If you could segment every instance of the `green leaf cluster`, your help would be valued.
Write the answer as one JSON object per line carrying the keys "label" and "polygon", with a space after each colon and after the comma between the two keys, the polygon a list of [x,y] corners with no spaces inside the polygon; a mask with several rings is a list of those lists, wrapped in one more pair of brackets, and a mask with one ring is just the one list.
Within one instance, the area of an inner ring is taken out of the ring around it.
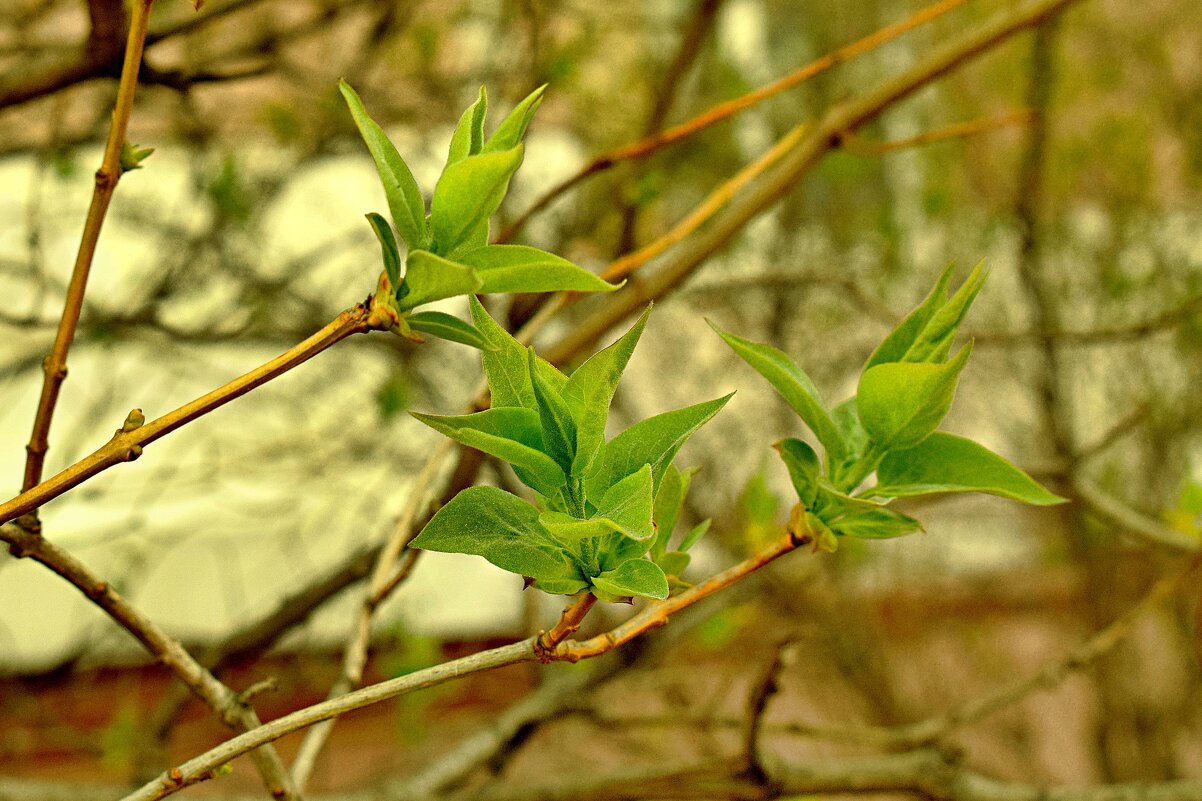
{"label": "green leaf cluster", "polygon": [[460,493],[437,513],[410,545],[422,549],[480,555],[503,569],[525,576],[533,585],[549,593],[572,594],[588,590],[604,601],[628,600],[634,596],[664,599],[688,562],[687,550],[704,534],[707,523],[692,530],[672,549],[670,539],[688,488],[691,473],[678,470],[672,463],[683,443],[726,404],[730,395],[642,420],[607,441],[605,431],[611,402],[620,378],[646,325],[648,310],[625,335],[587,360],[569,376],[521,345],[490,317],[476,298],[470,298],[472,320],[483,341],[483,368],[492,393],[492,408],[474,414],[451,416],[415,414],[416,418],[457,441],[510,463],[519,479],[537,494],[537,506],[494,487],[475,487]]}
{"label": "green leaf cluster", "polygon": [[411,311],[418,306],[446,298],[477,293],[576,291],[612,291],[618,287],[565,259],[530,246],[489,244],[489,220],[499,207],[524,156],[523,136],[544,95],[545,86],[537,89],[516,106],[488,138],[484,134],[488,98],[482,86],[477,101],[464,111],[451,137],[446,164],[434,188],[428,214],[424,196],[405,161],[377,123],[367,113],[360,98],[349,84],[342,80],[340,90],[373,159],[383,185],[392,222],[375,212],[365,215],[380,245],[388,284],[387,297],[399,320],[398,332],[419,339],[426,334],[482,348],[483,336],[471,324],[447,314]]}
{"label": "green leaf cluster", "polygon": [[[711,326],[742,359],[769,381],[813,433],[826,454],[822,459],[813,447],[800,439],[785,439],[776,445],[800,500],[789,525],[796,536],[806,536],[819,548],[834,550],[837,535],[879,539],[900,536],[922,529],[918,520],[887,507],[892,499],[945,493],[982,492],[1037,505],[1059,504],[1065,500],[1047,491],[1013,464],[971,440],[936,430],[949,411],[961,372],[973,350],[971,342],[952,355],[953,342],[965,315],[983,286],[986,275],[979,264],[954,294],[947,295],[953,267],[946,269],[929,295],[876,347],[862,370],[856,395],[830,408],[807,374],[784,353],[769,345],[752,342]],[[878,484],[865,490],[859,487],[875,471]]]}

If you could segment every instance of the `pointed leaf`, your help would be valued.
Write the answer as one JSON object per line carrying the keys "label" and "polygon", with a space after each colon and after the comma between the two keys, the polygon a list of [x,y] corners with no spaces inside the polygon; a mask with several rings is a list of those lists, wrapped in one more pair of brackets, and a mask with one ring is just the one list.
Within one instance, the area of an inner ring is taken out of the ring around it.
{"label": "pointed leaf", "polygon": [[935,432],[914,448],[889,452],[877,470],[879,485],[868,493],[879,497],[892,498],[941,493],[976,492],[992,494],[1036,505],[1052,505],[1067,502],[1064,498],[1051,493],[1010,462],[981,445],[965,438],[942,432]]}
{"label": "pointed leaf", "polygon": [[666,598],[669,590],[666,577],[662,569],[652,562],[641,558],[626,561],[613,570],[606,571],[591,579],[593,586],[615,597],[640,596],[661,600]]}
{"label": "pointed leaf", "polygon": [[344,81],[340,81],[339,86],[359,130],[374,160],[383,185],[393,222],[399,234],[411,249],[421,249],[427,246],[425,206],[421,191],[408,167],[382,129],[368,115],[359,97],[352,87]]}
{"label": "pointed leaf", "polygon": [[[410,547],[433,551],[479,555],[502,569],[556,585],[555,592],[576,592],[588,586],[584,577],[563,548],[554,541],[538,522],[536,509],[521,499],[497,488],[480,486],[463,490],[436,513],[420,534],[410,543]],[[567,589],[575,584],[581,585],[574,590]]]}
{"label": "pointed leaf", "polygon": [[832,459],[841,458],[847,449],[842,437],[811,380],[788,356],[778,349],[766,344],[755,343],[726,332],[710,322],[710,326],[738,355],[771,383],[816,435]]}
{"label": "pointed leaf", "polygon": [[616,482],[604,495],[598,507],[598,514],[615,522],[623,533],[635,540],[642,541],[650,539],[655,533],[652,522],[653,500],[652,490],[653,479],[650,465],[644,465],[641,469]]}
{"label": "pointed leaf", "polygon": [[458,260],[474,268],[483,280],[482,293],[550,292],[555,291],[607,292],[618,289],[622,284],[609,284],[595,274],[553,254],[531,247],[519,245],[490,245],[458,254]]}
{"label": "pointed leaf", "polygon": [[[564,389],[564,398],[577,423],[577,447],[573,470],[573,475],[584,476],[601,450],[610,405],[619,380],[644,329],[650,309],[649,305],[630,330],[614,343],[595,354],[577,368],[569,378]],[[633,465],[624,476],[642,465]]]}
{"label": "pointed leaf", "polygon": [[464,111],[458,122],[450,142],[447,165],[453,164],[469,156],[480,152],[483,146],[483,130],[487,107],[487,96],[485,87],[481,86],[477,100]]}
{"label": "pointed leaf", "polygon": [[523,471],[518,475],[539,493],[550,496],[566,482],[563,470],[543,449],[538,415],[531,410],[511,407],[495,407],[478,413],[454,416],[441,416],[412,413],[415,418],[456,441],[502,459]]}
{"label": "pointed leaf", "polygon": [[858,414],[856,397],[853,396],[832,409],[831,415],[847,447],[845,458],[857,459],[865,450],[868,444],[868,435],[864,429]]}
{"label": "pointed leaf", "polygon": [[596,538],[616,533],[621,533],[621,528],[612,520],[599,516],[586,519],[578,518],[566,513],[554,511],[544,511],[539,514],[539,521],[557,541],[569,547],[574,547],[582,540]]}
{"label": "pointed leaf", "polygon": [[447,340],[470,346],[482,350],[491,350],[495,347],[489,344],[482,333],[469,323],[455,316],[441,312],[427,311],[408,315],[404,320],[414,330]]}
{"label": "pointed leaf", "polygon": [[799,439],[785,439],[774,445],[786,465],[793,485],[804,508],[808,510],[813,509],[818,492],[821,468],[818,456],[811,446]]}
{"label": "pointed leaf", "polygon": [[874,443],[884,450],[914,447],[934,431],[949,410],[960,374],[972,350],[971,343],[960,351],[953,360],[944,364],[885,363],[869,368],[861,377],[857,399],[858,411],[864,426]]}
{"label": "pointed leaf", "polygon": [[483,150],[487,152],[508,150],[522,142],[531,119],[541,103],[546,89],[546,83],[536,89],[514,108],[484,145]]}
{"label": "pointed leaf", "polygon": [[929,320],[947,301],[947,288],[955,267],[953,263],[947,267],[941,275],[936,285],[920,305],[913,310],[874,350],[864,368],[865,371],[878,364],[902,361],[904,356]]}
{"label": "pointed leaf", "polygon": [[678,547],[679,551],[686,552],[692,548],[708,531],[712,521],[707,518],[690,530]]}
{"label": "pointed leaf", "polygon": [[658,490],[664,474],[681,447],[699,428],[716,414],[732,397],[732,393],[721,398],[653,416],[637,423],[616,436],[605,446],[599,467],[586,477],[586,495],[591,498],[601,496],[612,484],[645,464],[651,464],[654,490]]}
{"label": "pointed leaf", "polygon": [[576,447],[576,424],[558,388],[552,386],[542,375],[537,367],[537,357],[532,347],[527,349],[528,361],[527,368],[530,376],[538,414],[542,428],[542,436],[545,452],[561,465],[565,474],[570,474]]}
{"label": "pointed leaf", "polygon": [[667,576],[679,578],[683,574],[691,559],[690,555],[681,551],[670,551],[662,554],[655,560],[656,562]]}
{"label": "pointed leaf", "polygon": [[365,215],[374,232],[377,239],[381,246],[383,261],[390,283],[394,290],[400,287],[401,282],[399,249],[391,227],[383,217],[374,212]]}
{"label": "pointed leaf", "polygon": [[435,246],[440,253],[449,254],[465,241],[482,222],[487,220],[495,213],[507,191],[509,180],[520,165],[523,157],[523,148],[520,144],[512,149],[469,156],[447,167],[437,183],[432,200],[430,221]]}
{"label": "pointed leaf", "polygon": [[923,362],[938,363],[946,360],[956,334],[969,308],[983,286],[988,274],[983,272],[983,262],[976,266],[964,283],[951,299],[931,317],[901,360],[907,362]]}
{"label": "pointed leaf", "polygon": [[828,523],[829,527],[837,534],[865,539],[882,539],[900,537],[923,529],[919,520],[883,507],[851,510]]}
{"label": "pointed leaf", "polygon": [[665,552],[671,535],[688,492],[692,476],[696,472],[696,468],[681,472],[675,465],[670,463],[664,472],[655,497],[654,518],[657,534],[651,549],[652,554],[657,556]]}
{"label": "pointed leaf", "polygon": [[482,282],[472,269],[423,250],[411,250],[406,260],[405,284],[410,291],[398,301],[399,310],[405,311],[433,301],[476,292]]}
{"label": "pointed leaf", "polygon": [[[497,406],[520,406],[536,411],[536,403],[531,383],[526,347],[517,342],[509,333],[492,319],[477,298],[473,296],[468,299],[473,321],[493,350],[483,353],[483,367],[492,395],[492,405]],[[551,387],[562,394],[567,378],[559,370],[539,357],[536,362],[538,371]]]}

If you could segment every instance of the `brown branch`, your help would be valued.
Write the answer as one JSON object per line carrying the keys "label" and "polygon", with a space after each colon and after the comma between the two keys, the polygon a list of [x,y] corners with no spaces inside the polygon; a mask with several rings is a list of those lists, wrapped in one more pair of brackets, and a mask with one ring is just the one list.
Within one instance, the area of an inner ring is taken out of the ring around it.
{"label": "brown branch", "polygon": [[602,273],[602,277],[611,282],[621,280],[693,233],[725,207],[739,191],[761,175],[801,142],[807,126],[803,123],[793,128],[759,158],[745,167],[710,193],[699,205],[668,231],[643,247],[612,262]]}
{"label": "brown branch", "polygon": [[497,237],[497,242],[508,242],[521,230],[529,219],[567,191],[586,179],[625,161],[642,159],[671,144],[693,135],[766,99],[814,77],[837,65],[864,54],[964,4],[968,0],[939,0],[903,20],[878,30],[872,34],[836,50],[761,88],[739,97],[714,106],[692,119],[634,143],[598,156],[579,171],[544,194]]}
{"label": "brown branch", "polygon": [[91,454],[54,476],[0,505],[0,524],[10,521],[61,495],[110,467],[138,458],[147,445],[279,376],[310,359],[350,335],[390,326],[390,320],[380,318],[378,310],[364,302],[342,313],[320,331],[279,356],[224,385],[156,419],[139,425],[131,411],[131,418],[109,441]]}
{"label": "brown branch", "polygon": [[[123,801],[151,801],[169,796],[184,788],[211,778],[220,766],[237,757],[292,732],[362,707],[478,672],[528,661],[547,661],[547,650],[541,634],[515,643],[454,660],[360,689],[293,712],[231,739],[199,756],[165,772],[127,797]],[[652,605],[606,634],[581,642],[566,640],[558,643],[550,653],[550,660],[575,662],[606,653],[647,632],[664,625],[671,615],[737,582],[806,542],[785,535],[772,546],[676,596]],[[579,598],[559,622],[565,628],[576,624],[592,604]]]}
{"label": "brown branch", "polygon": [[779,691],[778,677],[783,667],[783,658],[788,642],[781,642],[774,648],[772,657],[760,677],[753,685],[748,700],[748,711],[742,746],[743,755],[746,762],[746,772],[751,776],[761,780],[766,779],[767,774],[759,749],[760,734],[763,728],[763,720],[769,700]]}
{"label": "brown branch", "polygon": [[[378,555],[369,584],[355,616],[344,652],[341,675],[328,692],[327,698],[335,698],[361,685],[369,654],[372,621],[378,608],[409,575],[421,551],[408,551],[401,567],[397,569],[397,562],[402,552],[420,529],[414,525],[429,505],[430,488],[440,471],[443,460],[454,448],[454,442],[448,439],[439,445],[418,474],[399,519],[389,539]],[[311,728],[303,741],[292,766],[292,779],[301,792],[305,790],[313,769],[335,721],[331,719]]]}
{"label": "brown branch", "polygon": [[[44,378],[27,451],[21,491],[28,491],[41,481],[48,441],[49,430],[62,384],[67,374],[67,356],[75,335],[89,275],[101,229],[114,192],[122,173],[121,158],[138,78],[148,21],[153,0],[141,0],[135,3],[112,121],[101,164],[95,175],[95,184],[53,347],[43,366]],[[113,4],[96,2],[88,5],[93,17],[93,40],[99,36],[111,38],[114,33],[110,24],[123,25],[122,3],[118,2],[116,12],[111,8]],[[117,12],[122,19],[115,21],[109,18]],[[25,511],[36,513],[36,505]]]}
{"label": "brown branch", "polygon": [[[32,558],[65,579],[127,631],[217,713],[223,723],[237,731],[253,730],[262,725],[255,711],[195,660],[176,640],[168,635],[112,587],[71,554],[43,537],[29,532],[16,525],[2,525],[0,529],[0,538],[9,544],[10,551],[14,556]],[[288,774],[274,748],[255,749],[253,758],[272,795],[278,798],[297,798]]]}
{"label": "brown branch", "polygon": [[560,643],[579,630],[584,618],[597,601],[597,597],[590,592],[585,592],[575,601],[563,610],[560,620],[550,631],[542,631],[536,636],[534,648],[541,662],[548,663],[555,659],[555,650]]}
{"label": "brown branch", "polygon": [[1007,127],[1024,125],[1031,120],[1032,114],[1027,108],[998,115],[982,117],[932,130],[912,137],[889,141],[875,141],[852,134],[845,136],[843,142],[844,148],[853,155],[876,157],[948,140],[973,136]]}
{"label": "brown branch", "polygon": [[880,116],[887,108],[1020,32],[1025,31],[1069,7],[1075,0],[1034,0],[1013,10],[1000,12],[990,20],[952,40],[903,73],[886,81],[874,90],[835,107],[808,129],[808,134],[759,181],[752,185],[740,199],[731,203],[671,259],[666,261],[655,273],[611,295],[606,306],[581,322],[556,346],[544,354],[551,361],[564,358],[565,353],[581,351],[608,330],[645,306],[649,298],[664,296],[694,272],[707,259],[728,243],[747,223],[789,192],[804,175],[828,153],[839,146],[844,136]]}

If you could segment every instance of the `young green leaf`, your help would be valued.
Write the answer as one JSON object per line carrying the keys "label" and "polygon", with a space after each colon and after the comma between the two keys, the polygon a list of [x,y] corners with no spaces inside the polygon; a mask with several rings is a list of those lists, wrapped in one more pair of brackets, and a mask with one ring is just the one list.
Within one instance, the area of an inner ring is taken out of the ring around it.
{"label": "young green leaf", "polygon": [[936,311],[947,302],[947,290],[955,265],[953,264],[947,267],[941,275],[936,285],[920,305],[913,310],[877,347],[869,358],[864,371],[878,364],[902,361],[904,356]]}
{"label": "young green leaf", "polygon": [[528,358],[527,367],[530,377],[537,410],[542,426],[542,436],[545,452],[561,466],[565,474],[570,474],[576,449],[577,426],[558,388],[552,386],[542,375],[537,367],[537,357],[532,347],[527,350]]}
{"label": "young green leaf", "polygon": [[483,146],[485,152],[509,150],[522,142],[531,119],[541,103],[546,89],[546,83],[536,89],[515,107]]}
{"label": "young green leaf", "polygon": [[381,215],[373,212],[365,215],[381,247],[385,269],[394,292],[401,286],[399,249],[391,227]]}
{"label": "young green leaf", "polygon": [[[526,348],[515,340],[509,333],[492,319],[477,298],[471,296],[468,301],[473,321],[492,349],[483,353],[483,369],[489,385],[494,406],[520,406],[536,411],[536,404],[531,383]],[[536,362],[538,371],[551,387],[562,393],[568,378],[548,362],[540,358]]]}
{"label": "young green leaf", "polygon": [[478,555],[504,570],[532,578],[540,588],[553,592],[571,594],[587,588],[588,582],[563,548],[556,543],[538,522],[536,509],[521,499],[497,488],[480,486],[463,490],[438,511],[409,547],[442,552]]}
{"label": "young green leaf", "polygon": [[690,530],[678,547],[679,551],[686,552],[692,548],[707,532],[711,524],[711,519],[707,518]]}
{"label": "young green leaf", "polygon": [[601,515],[582,519],[567,513],[556,511],[544,511],[539,513],[539,521],[557,541],[570,548],[576,548],[582,540],[597,538],[612,534],[622,534],[621,528],[613,521]]}
{"label": "young green leaf", "polygon": [[800,502],[805,509],[813,510],[818,493],[821,468],[819,458],[811,446],[799,439],[784,439],[774,445],[786,466]]}
{"label": "young green leaf", "polygon": [[861,376],[857,398],[858,411],[865,429],[875,444],[882,450],[904,449],[915,446],[935,430],[950,408],[960,373],[973,349],[970,342],[947,364],[882,363],[870,368]]}
{"label": "young green leaf", "polygon": [[653,514],[657,532],[655,540],[651,548],[652,556],[657,557],[666,551],[668,542],[674,528],[688,491],[692,476],[697,469],[681,471],[671,462],[664,472],[658,489],[656,493]]}
{"label": "young green leaf", "polygon": [[732,393],[721,398],[653,416],[631,426],[607,443],[598,465],[586,478],[586,495],[591,498],[599,496],[615,482],[646,464],[652,465],[653,486],[657,493],[664,474],[681,447],[699,428],[716,414],[732,397]]}
{"label": "young green leaf", "polygon": [[435,247],[439,253],[450,254],[470,236],[483,221],[487,221],[497,210],[507,190],[509,181],[522,162],[523,146],[519,144],[511,149],[493,152],[484,152],[467,157],[447,167],[437,183],[432,200],[430,221]]}
{"label": "young green leaf", "polygon": [[600,496],[616,481],[638,469],[639,465],[650,464],[654,488],[657,493],[665,473],[682,446],[734,396],[733,392],[719,398],[663,413],[638,422],[607,442],[600,463],[600,469],[596,469],[585,478],[585,492],[590,498]]}
{"label": "young green leaf", "polygon": [[487,107],[487,96],[485,87],[481,86],[477,101],[465,110],[458,122],[450,142],[447,164],[448,166],[469,156],[480,152],[483,146],[483,130]]}
{"label": "young green leaf", "polygon": [[[660,600],[667,598],[669,589],[664,571],[654,563],[641,558],[626,561],[613,570],[606,571],[590,579],[595,589],[601,591],[597,596],[603,600],[615,600],[632,596],[640,596]],[[601,593],[611,596],[605,599]]]}
{"label": "young green leaf", "polygon": [[357,126],[374,160],[383,185],[393,222],[398,232],[410,249],[425,249],[428,244],[424,199],[412,173],[382,129],[368,115],[358,95],[346,81],[340,81],[339,86]]}
{"label": "young green leaf", "polygon": [[847,447],[847,452],[844,459],[856,459],[866,450],[868,443],[868,435],[864,429],[858,413],[856,397],[854,396],[832,408],[831,415]]}
{"label": "young green leaf", "polygon": [[752,342],[724,331],[710,321],[711,328],[746,362],[769,381],[817,436],[832,460],[840,459],[848,448],[811,380],[788,356],[778,349],[769,345]]}
{"label": "young green leaf", "polygon": [[[592,356],[577,368],[568,379],[564,389],[564,399],[577,423],[577,448],[572,470],[573,475],[582,476],[589,470],[601,449],[610,405],[619,380],[644,329],[650,309],[649,305],[630,330],[615,342]],[[631,472],[641,464],[632,466]]]}
{"label": "young green leaf", "polygon": [[543,495],[551,496],[566,482],[563,470],[543,449],[540,421],[536,412],[524,408],[496,407],[478,413],[454,416],[441,416],[413,413],[414,417],[443,434],[461,443],[502,459],[513,465],[524,482]]}
{"label": "young green leaf", "polygon": [[615,522],[623,533],[636,541],[645,541],[654,536],[655,532],[652,521],[653,509],[653,497],[652,493],[653,479],[650,465],[644,465],[641,469],[616,482],[604,495],[599,505],[597,514]]}
{"label": "young green leaf", "polygon": [[900,537],[923,529],[919,520],[883,507],[871,507],[847,509],[836,519],[830,519],[827,524],[836,534],[865,539],[882,539]]}
{"label": "young green leaf", "polygon": [[960,288],[947,303],[935,312],[900,361],[940,363],[946,360],[956,334],[969,308],[983,286],[987,276],[983,269],[983,263],[979,263],[973,270]]}
{"label": "young green leaf", "polygon": [[458,254],[458,260],[476,270],[483,282],[480,293],[550,292],[555,291],[608,292],[618,289],[622,284],[609,284],[595,274],[553,254],[531,247],[519,245],[491,245]]}
{"label": "young green leaf", "polygon": [[691,559],[690,555],[681,551],[670,551],[662,554],[655,559],[656,564],[660,567],[667,576],[679,578],[687,567]]}
{"label": "young green leaf", "polygon": [[482,282],[472,269],[423,250],[411,250],[406,260],[405,284],[410,291],[398,301],[398,309],[405,311],[433,301],[477,292]]}
{"label": "young green leaf", "polygon": [[482,333],[469,323],[455,316],[446,313],[429,311],[416,313],[406,316],[405,321],[413,330],[447,340],[470,346],[482,350],[492,350],[496,347],[489,344]]}
{"label": "young green leaf", "polygon": [[1050,505],[1063,503],[1067,500],[1048,491],[1007,460],[973,441],[949,433],[935,432],[913,448],[889,452],[877,470],[879,485],[866,493],[885,498],[893,498],[942,493],[977,492],[992,494],[1036,505]]}

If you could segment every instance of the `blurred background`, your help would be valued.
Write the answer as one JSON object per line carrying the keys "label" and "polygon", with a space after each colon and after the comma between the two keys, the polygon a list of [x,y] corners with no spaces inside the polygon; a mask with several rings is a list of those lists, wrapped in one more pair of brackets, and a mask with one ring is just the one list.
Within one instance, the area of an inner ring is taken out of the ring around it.
{"label": "blurred background", "polygon": [[[832,401],[851,395],[866,355],[954,261],[961,276],[983,259],[991,276],[963,331],[976,347],[945,429],[977,438],[1074,501],[1048,510],[977,496],[911,506],[928,531],[893,542],[844,541],[836,554],[796,554],[608,662],[495,672],[375,706],[340,721],[313,771],[313,791],[402,797],[474,732],[502,725],[495,748],[432,790],[469,797],[617,797],[628,772],[737,757],[766,672],[776,679],[760,732],[764,749],[792,762],[880,752],[886,732],[960,708],[1050,664],[1063,674],[941,738],[988,776],[1029,784],[1202,780],[1196,578],[1173,578],[1184,553],[1197,548],[1202,506],[1202,6],[1191,0],[1081,0],[834,136],[759,209],[736,191],[713,222],[640,269],[620,294],[582,299],[556,316],[535,342],[550,350],[607,320],[574,359],[617,336],[623,292],[658,298],[614,407],[617,425],[738,389],[735,399],[686,446],[678,463],[698,467],[686,517],[715,522],[690,577],[704,577],[776,537],[795,499],[770,443],[807,434],[787,405],[715,338],[703,320],[788,351]],[[363,213],[386,209],[374,168],[336,89],[345,76],[429,191],[460,112],[487,86],[493,124],[538,84],[550,86],[527,139],[527,158],[492,229],[597,270],[659,238],[801,122],[811,131],[987,24],[1025,7],[1009,0],[942,1],[938,17],[642,158],[600,168],[527,218],[523,212],[596,158],[762,87],[924,8],[917,0],[611,2],[315,0],[158,0],[128,139],[157,150],[120,183],[101,239],[50,445],[49,475],[96,449],[136,406],[153,418],[252,368],[307,336],[373,290],[382,265]],[[353,338],[43,508],[45,535],[76,553],[239,689],[271,676],[279,686],[255,700],[264,719],[323,698],[338,675],[368,570],[438,437],[406,412],[456,413],[480,380],[478,353],[437,339],[420,346],[380,333]],[[113,104],[126,10],[105,0],[8,0],[0,10],[0,471],[6,498],[17,493],[32,418]],[[44,567],[0,553],[0,797],[76,798],[151,776],[227,736],[125,633]],[[429,554],[377,615],[367,680],[379,680],[551,626],[559,607],[477,558]],[[232,776],[189,793],[254,793],[254,770],[237,762]],[[533,298],[493,299],[490,310],[516,327],[531,314]],[[593,789],[530,789],[569,764]],[[478,479],[506,486],[510,476],[486,462]],[[1065,662],[1082,642],[1099,648]],[[280,742],[287,760],[301,738]]]}

